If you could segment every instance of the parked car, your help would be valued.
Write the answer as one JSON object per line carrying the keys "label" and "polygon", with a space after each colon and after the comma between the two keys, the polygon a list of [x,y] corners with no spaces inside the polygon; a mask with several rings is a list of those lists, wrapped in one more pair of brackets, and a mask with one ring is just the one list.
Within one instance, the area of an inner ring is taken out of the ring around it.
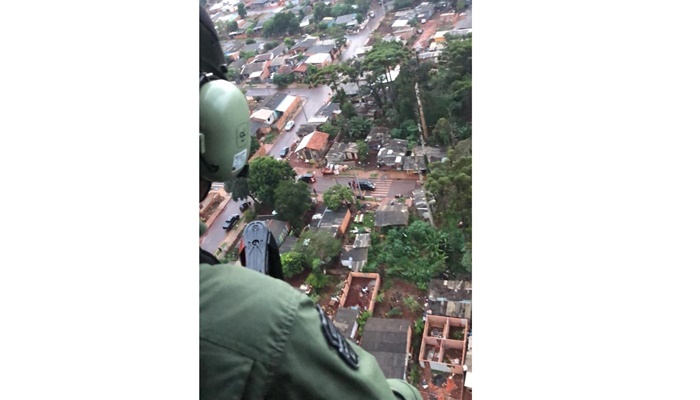
{"label": "parked car", "polygon": [[289,152],[289,147],[284,147],[280,153],[280,157],[283,158],[287,156]]}
{"label": "parked car", "polygon": [[230,231],[240,219],[240,215],[238,214],[234,214],[230,219],[226,221],[226,225],[222,228],[225,229],[223,230]]}
{"label": "parked car", "polygon": [[309,173],[299,176],[298,180],[308,183],[313,183],[316,181],[314,176],[313,173]]}
{"label": "parked car", "polygon": [[374,184],[372,182],[368,181],[360,181],[359,184],[360,189],[363,190],[373,190],[376,188]]}
{"label": "parked car", "polygon": [[244,212],[249,209],[251,205],[250,202],[244,202],[239,206],[239,210],[242,212]]}
{"label": "parked car", "polygon": [[375,15],[374,11],[370,11],[369,13],[369,17],[372,18],[376,17],[375,16]]}
{"label": "parked car", "polygon": [[295,125],[295,121],[292,120],[292,121],[287,122],[286,126],[285,124],[285,130],[287,131],[291,130],[294,126]]}

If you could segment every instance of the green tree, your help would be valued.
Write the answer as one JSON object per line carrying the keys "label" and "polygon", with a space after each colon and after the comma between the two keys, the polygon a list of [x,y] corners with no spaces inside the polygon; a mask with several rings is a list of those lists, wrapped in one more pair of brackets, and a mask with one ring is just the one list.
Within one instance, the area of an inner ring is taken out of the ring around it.
{"label": "green tree", "polygon": [[333,210],[337,210],[343,205],[352,204],[354,201],[354,195],[352,191],[349,186],[346,186],[337,184],[328,188],[323,194],[323,201],[327,207]]}
{"label": "green tree", "polygon": [[445,248],[447,234],[423,221],[415,221],[406,228],[390,229],[387,233],[384,241],[378,246],[373,246],[371,258],[375,258],[379,264],[384,266],[388,275],[407,280],[417,285],[419,289],[426,290],[430,280],[436,278],[447,270]]}
{"label": "green tree", "polygon": [[293,38],[287,37],[284,40],[284,42],[285,46],[289,49],[291,49],[296,43]]}
{"label": "green tree", "polygon": [[341,249],[341,241],[335,238],[327,232],[321,231],[316,231],[306,230],[300,237],[293,247],[293,251],[303,254],[307,263],[313,264],[313,260],[319,260],[323,265],[329,262],[335,257],[339,256]]}
{"label": "green tree", "polygon": [[240,200],[248,198],[251,194],[248,184],[248,180],[245,178],[235,177],[237,178],[224,182],[224,190],[231,195],[231,198],[235,200]]}
{"label": "green tree", "polygon": [[239,57],[245,60],[246,60],[255,56],[255,52],[251,51],[242,51],[239,53]]}
{"label": "green tree", "polygon": [[359,161],[364,163],[365,162],[366,162],[369,156],[369,147],[367,143],[363,140],[359,140],[356,142],[357,148]]}
{"label": "green tree", "polygon": [[330,122],[326,122],[318,127],[318,130],[325,133],[328,133],[331,138],[335,137],[336,136],[338,132],[338,128],[335,126]]}
{"label": "green tree", "polygon": [[243,2],[239,2],[237,6],[237,10],[238,14],[241,18],[245,18],[247,14],[244,3]]}
{"label": "green tree", "polygon": [[372,126],[371,121],[363,117],[359,116],[356,116],[349,119],[348,124],[348,130],[350,134],[353,139],[364,139],[370,131]]}
{"label": "green tree", "polygon": [[289,180],[280,182],[274,193],[275,203],[275,210],[281,219],[288,221],[295,228],[299,228],[303,225],[302,216],[311,208],[312,204],[309,194],[309,189],[307,184],[303,182],[297,182]]}
{"label": "green tree", "polygon": [[467,231],[467,240],[470,240],[471,220],[471,156],[457,153],[454,148],[448,151],[447,162],[431,164],[431,171],[426,180],[425,188],[432,194],[436,201],[433,214],[436,222],[441,224],[452,221],[461,222],[461,227]]}
{"label": "green tree", "polygon": [[282,88],[286,87],[289,83],[291,83],[290,77],[293,75],[289,74],[284,74],[276,73],[274,77],[273,78],[273,84],[274,84]]}
{"label": "green tree", "polygon": [[314,22],[318,23],[319,22],[324,18],[328,16],[330,16],[330,7],[328,7],[325,3],[321,2],[318,2],[314,4],[313,9],[313,18]]}
{"label": "green tree", "polygon": [[247,38],[245,43],[248,44],[252,44],[256,43],[256,40],[253,38]]}
{"label": "green tree", "polygon": [[270,207],[275,204],[275,190],[284,180],[293,180],[296,174],[293,168],[285,161],[280,161],[270,157],[259,157],[252,160],[249,165],[248,185],[251,193],[259,202]]}
{"label": "green tree", "polygon": [[302,272],[305,268],[305,263],[304,256],[301,254],[293,251],[281,254],[281,261],[283,274],[285,278],[290,278],[297,275]]}
{"label": "green tree", "polygon": [[452,129],[449,122],[446,118],[440,118],[434,128],[432,133],[435,140],[437,144],[442,145],[447,145],[451,144],[452,140]]}
{"label": "green tree", "polygon": [[271,41],[273,42],[268,42],[264,44],[264,49],[265,51],[269,51],[277,47],[280,44],[276,41]]}
{"label": "green tree", "polygon": [[238,24],[236,20],[230,20],[227,24],[227,29],[228,33],[232,33],[237,31],[238,29]]}

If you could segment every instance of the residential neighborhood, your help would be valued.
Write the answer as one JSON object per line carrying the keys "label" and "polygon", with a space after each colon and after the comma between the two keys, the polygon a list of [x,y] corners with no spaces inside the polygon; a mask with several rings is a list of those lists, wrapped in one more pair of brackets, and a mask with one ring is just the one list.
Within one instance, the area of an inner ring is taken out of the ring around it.
{"label": "residential neighborhood", "polygon": [[426,399],[472,399],[471,144],[471,53],[472,31],[471,1],[273,0],[210,0],[206,7],[216,27],[228,64],[228,76],[246,95],[250,113],[249,129],[253,144],[246,181],[216,182],[200,207],[200,218],[208,228],[200,238],[200,247],[226,263],[237,264],[243,228],[251,221],[264,221],[279,249],[285,281],[318,303],[342,335],[375,357],[386,378],[406,379]]}

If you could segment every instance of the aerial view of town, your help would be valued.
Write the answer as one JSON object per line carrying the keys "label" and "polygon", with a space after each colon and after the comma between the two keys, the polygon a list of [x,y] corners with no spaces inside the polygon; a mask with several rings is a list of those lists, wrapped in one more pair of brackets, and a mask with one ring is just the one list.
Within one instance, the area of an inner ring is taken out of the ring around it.
{"label": "aerial view of town", "polygon": [[239,264],[239,244],[247,222],[264,221],[279,247],[285,281],[317,302],[342,334],[374,356],[386,377],[404,379],[417,388],[425,399],[472,399],[472,148],[472,9],[471,0],[223,0],[209,0],[206,5],[228,62],[228,79],[245,93],[249,106],[251,143],[248,177],[215,183],[200,207],[200,220],[207,226],[199,246],[225,263]]}

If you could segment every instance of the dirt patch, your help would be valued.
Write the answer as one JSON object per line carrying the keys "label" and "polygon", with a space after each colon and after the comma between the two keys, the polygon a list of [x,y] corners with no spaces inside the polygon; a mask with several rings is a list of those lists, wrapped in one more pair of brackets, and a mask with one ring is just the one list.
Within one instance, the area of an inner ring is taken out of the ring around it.
{"label": "dirt patch", "polygon": [[371,300],[371,296],[377,281],[376,279],[360,277],[353,277],[344,306],[345,307],[351,307],[358,306],[363,311],[369,309]]}
{"label": "dirt patch", "polygon": [[202,215],[203,221],[206,223],[219,206],[225,199],[223,196],[217,195],[216,196],[204,211]]}
{"label": "dirt patch", "polygon": [[[382,286],[380,289],[379,296],[383,296],[382,303],[376,302],[373,315],[376,317],[385,318],[392,309],[397,308],[401,310],[401,315],[397,314],[391,317],[414,321],[422,318],[423,314],[424,305],[427,300],[427,293],[419,289],[414,285],[401,279],[386,278],[382,282]],[[420,309],[412,310],[406,303],[406,298],[412,297],[420,306]]]}

